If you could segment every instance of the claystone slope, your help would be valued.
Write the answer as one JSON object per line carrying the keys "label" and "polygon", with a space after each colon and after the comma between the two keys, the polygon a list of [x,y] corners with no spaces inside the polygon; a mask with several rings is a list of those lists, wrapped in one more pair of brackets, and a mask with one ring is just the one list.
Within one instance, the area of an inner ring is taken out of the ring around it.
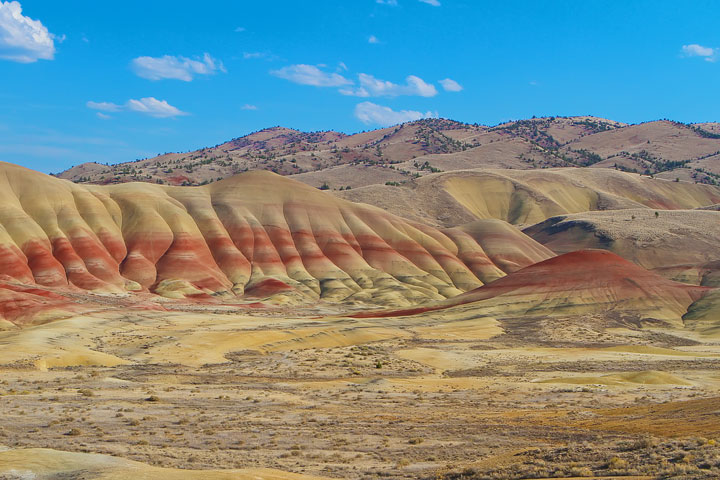
{"label": "claystone slope", "polygon": [[441,230],[402,219],[375,207],[351,203],[295,181],[265,171],[250,172],[202,187],[177,187],[139,183],[106,186],[78,185],[9,164],[0,164],[0,270],[5,281],[4,315],[12,317],[30,296],[48,298],[67,290],[107,293],[148,292],[170,298],[206,299],[245,296],[263,297],[273,294],[292,298],[337,300],[399,306],[452,297],[501,277],[510,272],[555,255],[511,226],[489,225],[497,234],[484,237],[471,229],[450,228]]}

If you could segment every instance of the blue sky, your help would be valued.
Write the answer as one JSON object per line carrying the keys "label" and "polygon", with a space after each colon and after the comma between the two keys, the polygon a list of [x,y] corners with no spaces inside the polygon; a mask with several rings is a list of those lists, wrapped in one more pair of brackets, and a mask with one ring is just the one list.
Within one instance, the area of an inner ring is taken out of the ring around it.
{"label": "blue sky", "polygon": [[713,1],[521,1],[441,0],[211,1],[66,1],[56,0],[9,2],[0,0],[0,159],[52,173],[86,161],[117,163],[171,151],[184,151],[209,146],[270,126],[281,125],[304,130],[335,130],[352,133],[425,116],[438,116],[471,123],[495,124],[505,120],[550,115],[594,115],[632,123],[664,118],[687,122],[720,121],[720,28],[720,3]]}

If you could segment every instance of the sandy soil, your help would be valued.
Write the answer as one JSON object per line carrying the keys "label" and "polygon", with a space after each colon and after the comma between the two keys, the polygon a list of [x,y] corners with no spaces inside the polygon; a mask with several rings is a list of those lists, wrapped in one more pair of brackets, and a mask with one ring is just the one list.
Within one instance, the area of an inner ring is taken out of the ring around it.
{"label": "sandy soil", "polygon": [[[146,478],[216,478],[305,479],[291,474],[336,478],[520,478],[547,472],[546,477],[606,475],[610,464],[637,478],[653,478],[667,464],[688,474],[719,471],[714,442],[720,435],[720,342],[699,332],[631,318],[596,315],[517,319],[429,314],[406,317],[357,320],[326,313],[320,307],[217,314],[203,310],[163,312],[112,311],[75,317],[45,325],[0,332],[0,409],[3,413],[0,429],[0,478],[125,478],[131,471]],[[657,472],[641,468],[643,455],[658,455]],[[649,442],[647,447],[622,450],[639,442]],[[694,457],[683,461],[678,452]]]}

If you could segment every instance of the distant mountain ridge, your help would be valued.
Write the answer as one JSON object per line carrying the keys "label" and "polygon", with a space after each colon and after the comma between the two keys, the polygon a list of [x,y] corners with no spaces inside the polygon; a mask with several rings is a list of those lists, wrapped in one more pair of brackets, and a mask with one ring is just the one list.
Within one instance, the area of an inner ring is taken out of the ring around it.
{"label": "distant mountain ridge", "polygon": [[411,184],[415,178],[437,172],[481,168],[507,168],[523,170],[556,167],[578,167],[609,168],[655,176],[666,179],[716,185],[720,184],[720,123],[685,124],[666,120],[655,121],[632,125],[591,116],[535,118],[504,123],[493,127],[463,123],[445,119],[426,119],[352,135],[332,131],[308,133],[282,127],[272,127],[214,146],[186,153],[167,153],[157,157],[112,165],[85,162],[56,175],[78,183],[108,184],[135,181],[174,185],[198,185],[210,183],[249,170],[267,170],[296,179],[313,186],[336,190],[379,184]]}

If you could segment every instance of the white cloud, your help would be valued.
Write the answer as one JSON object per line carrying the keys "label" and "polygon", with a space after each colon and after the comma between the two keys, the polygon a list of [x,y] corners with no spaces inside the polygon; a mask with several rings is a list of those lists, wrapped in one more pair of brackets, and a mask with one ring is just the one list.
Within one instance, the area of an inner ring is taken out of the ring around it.
{"label": "white cloud", "polygon": [[682,46],[682,51],[685,56],[692,57],[703,57],[706,61],[713,62],[717,59],[718,50],[710,47],[706,47],[696,44],[691,44]]}
{"label": "white cloud", "polygon": [[427,112],[423,113],[418,111],[407,110],[395,111],[388,107],[375,104],[371,102],[362,102],[356,106],[354,113],[356,118],[366,124],[377,124],[383,126],[388,126],[421,119],[424,118],[433,118],[438,116],[437,112]]}
{"label": "white cloud", "polygon": [[370,36],[368,39],[368,43],[372,44],[376,44],[380,43],[379,39],[374,35],[370,35]]}
{"label": "white cloud", "polygon": [[432,97],[438,94],[435,86],[427,83],[417,76],[411,75],[406,78],[406,85],[400,85],[391,82],[378,79],[371,75],[362,73],[358,75],[360,85],[359,88],[351,89],[344,89],[340,90],[340,94],[361,97],[369,97],[411,95],[427,97]]}
{"label": "white cloud", "polygon": [[445,91],[452,92],[459,92],[463,90],[463,87],[457,82],[456,81],[449,78],[445,78],[447,79],[441,80],[439,82]]}
{"label": "white cloud", "polygon": [[152,57],[144,56],[133,59],[131,63],[133,70],[139,76],[151,80],[172,79],[176,79],[190,82],[193,78],[194,74],[203,75],[213,74],[217,71],[225,72],[226,70],[221,62],[213,58],[206,52],[201,60],[195,60],[180,56],[179,57],[167,55],[160,57]]}
{"label": "white cloud", "polygon": [[243,52],[242,56],[244,60],[264,59],[268,61],[274,61],[278,59],[276,55],[270,52],[264,51],[266,52]]}
{"label": "white cloud", "polygon": [[106,120],[106,119],[110,119],[112,118],[111,116],[101,112],[97,112],[96,115],[98,118]]}
{"label": "white cloud", "polygon": [[339,90],[339,93],[346,96],[350,96],[361,97],[366,98],[371,96],[370,92],[363,88],[344,88]]}
{"label": "white cloud", "polygon": [[244,27],[239,27],[241,26],[234,28],[234,32],[240,33],[246,31],[246,28]]}
{"label": "white cloud", "polygon": [[440,2],[437,0],[419,0],[420,2],[428,4],[432,6],[438,7],[441,6]]}
{"label": "white cloud", "polygon": [[435,85],[425,83],[422,79],[416,76],[411,75],[407,77],[406,81],[407,81],[406,94],[411,95],[416,94],[420,96],[427,97],[432,97],[438,94]]}
{"label": "white cloud", "polygon": [[312,65],[299,64],[284,67],[278,70],[274,70],[270,72],[272,75],[300,84],[321,87],[336,87],[353,84],[350,80],[337,73],[328,73],[321,70],[316,66]]}
{"label": "white cloud", "polygon": [[86,106],[91,109],[103,111],[108,112],[116,112],[122,110],[124,106],[108,102],[101,102],[87,101]]}
{"label": "white cloud", "polygon": [[376,0],[376,3],[380,4],[393,6],[397,6],[398,4],[397,0]]}
{"label": "white cloud", "polygon": [[22,7],[18,1],[0,2],[0,58],[22,63],[32,63],[40,59],[53,60],[55,51],[54,37],[41,22],[22,15]]}
{"label": "white cloud", "polygon": [[242,110],[249,110],[253,111],[258,110],[258,107],[255,105],[250,104],[246,104],[241,107]]}
{"label": "white cloud", "polygon": [[126,105],[128,109],[134,111],[158,118],[166,118],[187,115],[189,114],[169,104],[164,100],[159,100],[153,97],[146,97],[139,100],[129,99]]}
{"label": "white cloud", "polygon": [[[188,114],[169,104],[164,100],[158,100],[153,97],[146,97],[139,100],[133,99],[128,100],[124,105],[121,105],[109,102],[99,102],[87,101],[86,106],[91,109],[103,112],[117,112],[125,110],[134,111],[158,118],[167,118],[186,115]],[[98,113],[99,118],[111,118],[107,115]]]}

